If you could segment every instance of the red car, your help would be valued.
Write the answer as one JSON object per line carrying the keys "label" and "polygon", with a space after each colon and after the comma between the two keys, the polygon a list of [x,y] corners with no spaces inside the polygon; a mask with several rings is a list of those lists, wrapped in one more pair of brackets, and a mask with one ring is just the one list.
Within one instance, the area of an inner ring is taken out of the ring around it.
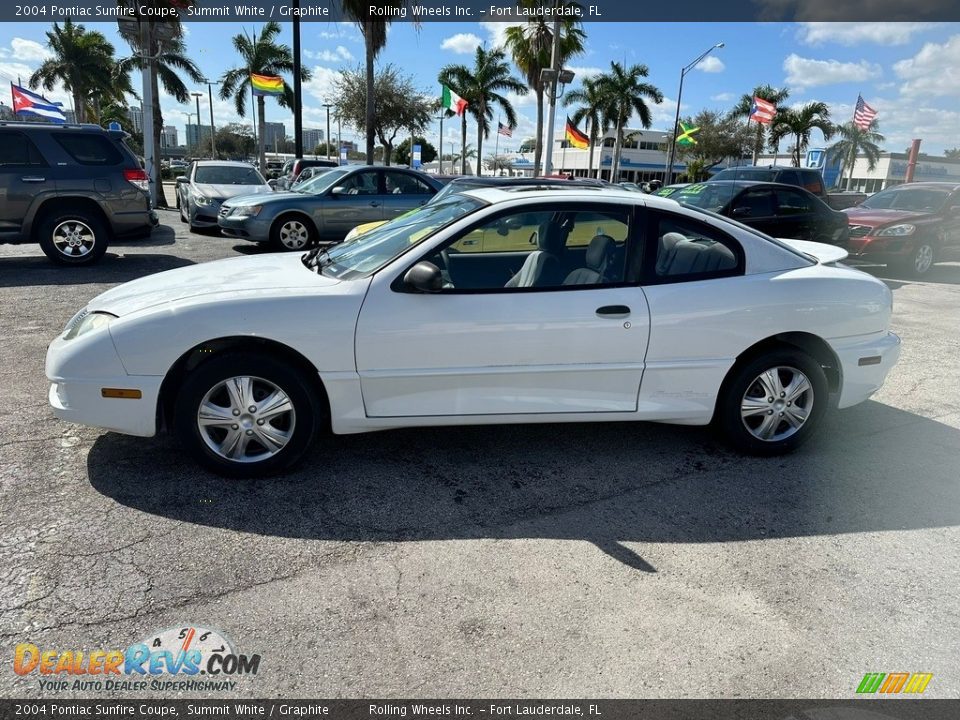
{"label": "red car", "polygon": [[953,182],[920,182],[894,186],[875,194],[856,207],[843,210],[848,216],[849,238],[846,246],[851,259],[890,265],[901,271],[920,276],[925,275],[936,261],[946,259],[948,253],[960,250],[960,184]]}

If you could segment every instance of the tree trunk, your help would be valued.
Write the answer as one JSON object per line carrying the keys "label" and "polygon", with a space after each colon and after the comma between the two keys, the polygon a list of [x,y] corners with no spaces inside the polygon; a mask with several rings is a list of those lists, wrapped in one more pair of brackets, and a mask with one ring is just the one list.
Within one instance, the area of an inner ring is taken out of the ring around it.
{"label": "tree trunk", "polygon": [[84,99],[78,90],[74,90],[73,95],[74,109],[76,121],[78,123],[82,123],[86,122],[85,104]]}
{"label": "tree trunk", "polygon": [[588,152],[589,154],[588,159],[588,163],[587,176],[588,178],[593,176],[593,162],[595,147],[596,140],[595,133],[591,132],[591,134]]}
{"label": "tree trunk", "polygon": [[[266,174],[266,160],[265,155],[266,151],[265,146],[266,141],[265,134],[265,100],[263,96],[257,96],[257,111],[259,127],[258,128],[258,151],[259,165],[261,173]],[[198,136],[198,143],[200,138]]]}
{"label": "tree trunk", "polygon": [[623,121],[621,117],[618,117],[616,131],[615,144],[611,166],[611,171],[610,182],[618,182],[619,174],[620,153],[622,148],[622,127]]}
{"label": "tree trunk", "polygon": [[368,20],[363,23],[365,46],[366,78],[365,119],[366,129],[366,165],[374,165],[374,158],[375,90],[374,63],[375,55],[373,43],[373,22]]}
{"label": "tree trunk", "polygon": [[462,143],[461,148],[461,174],[466,176],[466,141],[467,135],[466,112],[464,111],[461,117],[462,121],[462,126],[461,139]]}
{"label": "tree trunk", "polygon": [[801,141],[801,135],[798,133],[796,136],[795,152],[794,159],[794,167],[800,168]]}
{"label": "tree trunk", "polygon": [[543,115],[544,93],[541,83],[538,81],[534,89],[536,94],[537,104],[536,137],[534,156],[534,176],[541,175],[541,162],[543,154]]}
{"label": "tree trunk", "polygon": [[762,123],[756,122],[757,126],[753,149],[752,164],[756,165],[758,161],[760,151],[762,150],[764,137],[764,127]]}
{"label": "tree trunk", "polygon": [[383,149],[383,161],[385,166],[390,166],[392,158],[393,147],[392,143],[381,140],[381,142]]}
{"label": "tree trunk", "polygon": [[[154,101],[154,137],[150,139],[144,138],[144,143],[152,141],[154,162],[158,168],[161,167],[160,143],[163,119],[159,101],[159,88],[157,67],[155,61],[151,66],[151,75],[150,79]],[[169,207],[163,188],[162,173],[160,169],[156,189],[157,203],[159,207]],[[150,55],[158,55],[159,47],[152,47]]]}
{"label": "tree trunk", "polygon": [[[476,169],[476,175],[479,176],[482,174],[482,154],[483,130],[481,121],[478,119],[477,122],[478,127],[477,132],[478,132],[477,139],[478,137],[477,150],[477,159],[478,161]],[[478,109],[478,118],[483,118],[485,112],[484,105],[481,103]]]}
{"label": "tree trunk", "polygon": [[855,148],[851,148],[850,157],[849,155],[850,163],[848,181],[847,185],[846,190],[852,190],[852,183],[856,158]]}

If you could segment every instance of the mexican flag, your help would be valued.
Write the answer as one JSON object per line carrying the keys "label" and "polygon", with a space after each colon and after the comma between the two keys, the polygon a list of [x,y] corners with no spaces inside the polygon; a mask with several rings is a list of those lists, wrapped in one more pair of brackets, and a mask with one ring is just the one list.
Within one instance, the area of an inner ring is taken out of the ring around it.
{"label": "mexican flag", "polygon": [[455,112],[458,116],[462,115],[468,103],[448,87],[444,85],[442,87],[442,107]]}

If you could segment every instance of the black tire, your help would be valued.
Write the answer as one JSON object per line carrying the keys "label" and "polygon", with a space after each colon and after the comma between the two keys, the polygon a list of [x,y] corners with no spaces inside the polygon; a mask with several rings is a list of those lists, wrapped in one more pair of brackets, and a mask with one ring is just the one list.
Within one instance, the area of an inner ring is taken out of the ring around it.
{"label": "black tire", "polygon": [[[775,350],[738,362],[728,375],[722,387],[714,419],[715,426],[736,449],[749,454],[767,456],[788,453],[800,446],[815,432],[828,406],[829,394],[827,379],[819,363],[802,351],[783,348]],[[792,378],[791,371],[802,373],[806,378],[810,387],[809,393],[797,398],[794,410],[785,396],[770,398],[757,397],[763,388],[757,381],[762,373],[777,368],[777,381],[789,385],[788,380]],[[789,420],[798,409],[806,411],[806,419],[792,433]],[[770,422],[774,429],[770,439],[762,439],[756,434],[764,422]],[[750,400],[754,401],[757,412],[746,419],[741,416],[741,407]],[[769,410],[759,406],[770,405]]]}
{"label": "black tire", "polygon": [[51,213],[40,220],[37,231],[40,247],[49,259],[59,264],[70,265],[87,265],[97,262],[106,252],[108,244],[108,233],[106,225],[98,215],[85,210],[73,211],[58,210]]}
{"label": "black tire", "polygon": [[[274,475],[292,467],[303,457],[325,420],[325,406],[309,377],[296,367],[266,354],[242,352],[233,352],[217,356],[200,366],[188,376],[178,391],[173,413],[175,433],[203,467],[219,475],[235,478],[248,478]],[[202,431],[199,424],[198,411],[205,398],[216,406],[224,406],[223,417],[235,415],[224,403],[230,404],[229,392],[220,385],[230,378],[252,378],[250,394],[255,402],[262,401],[270,391],[270,385],[281,390],[292,404],[293,412],[269,420],[267,427],[289,436],[282,448],[269,455],[266,443],[261,444],[259,427],[265,423],[256,419],[256,413],[242,413],[236,425],[213,427]],[[245,461],[230,459],[213,447],[227,441],[231,431],[241,441],[246,440],[242,451]],[[240,437],[241,423],[250,428]]]}
{"label": "black tire", "polygon": [[[270,232],[270,243],[274,250],[281,252],[295,252],[302,251],[316,245],[318,238],[318,234],[312,222],[303,215],[295,214],[280,215],[274,222]],[[295,228],[302,230],[300,236],[296,241],[292,240],[289,232]]]}
{"label": "black tire", "polygon": [[934,244],[927,240],[921,240],[911,250],[910,254],[891,264],[894,270],[900,274],[912,277],[923,277],[929,273],[937,259],[937,252]]}

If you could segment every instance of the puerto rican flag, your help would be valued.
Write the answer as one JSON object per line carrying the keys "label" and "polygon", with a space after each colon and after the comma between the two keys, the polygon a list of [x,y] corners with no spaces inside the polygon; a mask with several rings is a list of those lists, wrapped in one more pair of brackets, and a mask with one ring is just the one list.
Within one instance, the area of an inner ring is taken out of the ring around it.
{"label": "puerto rican flag", "polygon": [[753,120],[761,124],[771,124],[777,112],[775,103],[773,103],[756,96],[755,95],[748,120]]}
{"label": "puerto rican flag", "polygon": [[13,108],[15,115],[33,115],[55,123],[62,124],[66,123],[66,118],[61,109],[59,104],[51,102],[45,98],[22,87],[11,83],[11,90],[13,102]]}

